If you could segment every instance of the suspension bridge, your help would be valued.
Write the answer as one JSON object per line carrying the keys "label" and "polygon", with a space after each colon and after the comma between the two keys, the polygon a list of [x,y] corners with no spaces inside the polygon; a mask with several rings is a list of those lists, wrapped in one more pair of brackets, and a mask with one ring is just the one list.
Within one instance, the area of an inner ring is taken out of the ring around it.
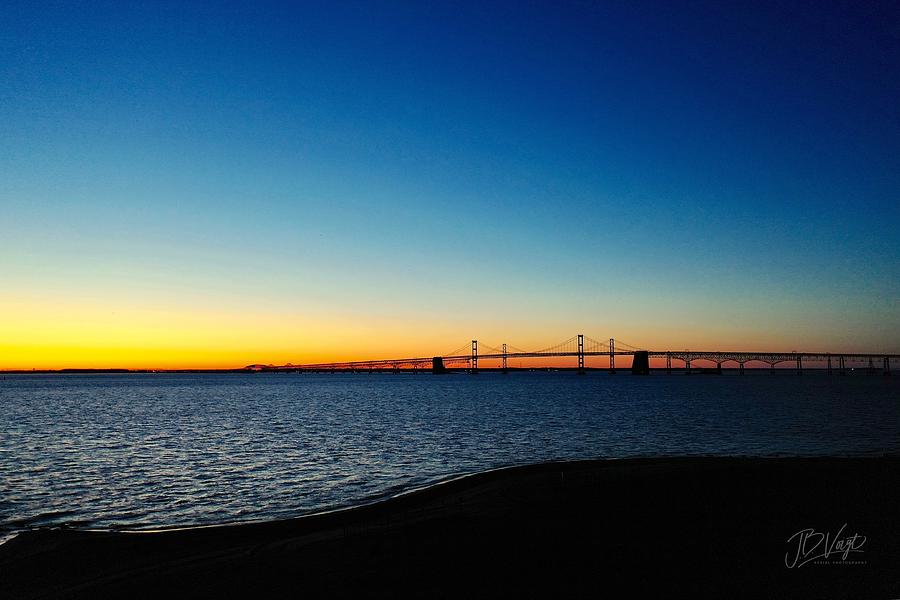
{"label": "suspension bridge", "polygon": [[615,374],[617,357],[625,357],[626,369],[637,376],[650,374],[650,361],[654,358],[659,365],[656,369],[671,374],[673,370],[688,373],[721,373],[723,366],[737,366],[739,374],[744,375],[745,365],[752,364],[754,369],[764,365],[774,372],[777,365],[785,363],[798,374],[802,374],[804,365],[817,364],[829,374],[846,374],[848,369],[863,368],[872,374],[880,371],[886,375],[891,374],[891,363],[900,359],[900,354],[846,352],[839,353],[819,352],[774,352],[670,350],[653,350],[631,345],[613,338],[598,340],[579,334],[562,342],[537,350],[526,350],[504,343],[497,346],[488,345],[474,340],[444,355],[424,357],[351,361],[293,365],[253,365],[247,369],[271,371],[316,372],[430,371],[436,373],[463,371],[474,374],[479,372],[479,361],[490,361],[496,365],[492,370],[508,371],[512,360],[570,357],[573,361],[571,368],[582,374],[586,372],[585,359],[591,357],[603,357],[600,368]]}

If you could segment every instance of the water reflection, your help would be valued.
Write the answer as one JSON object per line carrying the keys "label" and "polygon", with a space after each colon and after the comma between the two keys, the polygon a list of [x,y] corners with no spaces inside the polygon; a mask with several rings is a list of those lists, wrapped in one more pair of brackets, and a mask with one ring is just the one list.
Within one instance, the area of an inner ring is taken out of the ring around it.
{"label": "water reflection", "polygon": [[283,517],[394,492],[453,474],[511,464],[557,459],[668,454],[850,454],[900,451],[900,379],[877,377],[720,377],[712,378],[608,376],[597,372],[581,378],[569,373],[518,373],[506,376],[485,373],[476,378],[402,374],[350,375],[231,375],[161,374],[6,377],[0,386],[0,532],[42,525],[148,527]]}

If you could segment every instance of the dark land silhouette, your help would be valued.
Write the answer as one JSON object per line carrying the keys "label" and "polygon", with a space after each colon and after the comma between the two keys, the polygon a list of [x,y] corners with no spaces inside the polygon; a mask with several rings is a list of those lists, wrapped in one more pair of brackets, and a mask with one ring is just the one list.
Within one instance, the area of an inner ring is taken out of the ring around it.
{"label": "dark land silhouette", "polygon": [[[556,597],[561,596],[644,597],[652,595],[729,598],[892,598],[900,595],[900,457],[844,458],[726,458],[698,457],[548,463],[478,474],[360,508],[283,521],[136,534],[62,530],[26,532],[0,547],[0,598],[193,597]],[[855,535],[855,550],[844,559],[841,551],[801,566],[787,567],[798,558],[797,533],[815,528],[803,558],[815,557],[826,545],[814,546],[815,536],[828,533],[832,549]]]}

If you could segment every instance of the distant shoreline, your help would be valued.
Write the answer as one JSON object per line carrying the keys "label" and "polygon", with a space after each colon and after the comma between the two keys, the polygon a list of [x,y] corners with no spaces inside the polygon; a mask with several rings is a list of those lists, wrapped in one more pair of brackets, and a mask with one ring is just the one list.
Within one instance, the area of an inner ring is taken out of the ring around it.
{"label": "distant shoreline", "polygon": [[[95,374],[156,374],[179,373],[218,374],[282,374],[381,373],[432,374],[431,369],[391,368],[361,369],[336,369],[330,370],[318,369],[284,368],[259,369],[237,368],[206,369],[202,368],[161,369],[89,368],[66,368],[62,369],[20,369],[0,370],[0,375]],[[513,372],[575,372],[580,370],[576,367],[509,367],[504,371]],[[769,367],[745,367],[745,373],[770,373],[774,370]],[[793,366],[775,367],[775,373],[795,375],[796,371]],[[605,367],[585,367],[584,372],[607,374],[609,369]],[[486,373],[503,373],[504,369],[491,367],[479,367],[478,371]],[[827,373],[827,368],[804,367],[804,373]],[[847,374],[854,373],[868,374],[865,367],[847,368]],[[690,376],[711,375],[713,374],[694,367]],[[722,367],[721,373],[730,375],[739,373],[739,369]],[[686,368],[673,368],[671,375],[686,375]],[[650,374],[666,374],[666,368],[650,368]],[[467,373],[465,368],[448,368],[446,373]],[[618,374],[629,377],[630,369],[618,369]],[[871,374],[881,375],[880,370]]]}
{"label": "distant shoreline", "polygon": [[255,373],[251,370],[242,368],[218,369],[137,369],[115,368],[63,368],[65,369],[0,370],[0,375],[41,374],[125,374],[133,373],[135,374],[158,373]]}

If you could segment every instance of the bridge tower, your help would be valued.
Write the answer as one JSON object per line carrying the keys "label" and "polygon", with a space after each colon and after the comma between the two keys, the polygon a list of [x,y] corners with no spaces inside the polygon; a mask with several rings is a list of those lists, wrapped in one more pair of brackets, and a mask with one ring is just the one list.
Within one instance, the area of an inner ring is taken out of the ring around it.
{"label": "bridge tower", "polygon": [[577,347],[578,369],[577,373],[581,375],[585,374],[584,363],[584,338],[583,334],[578,334],[577,339]]}
{"label": "bridge tower", "polygon": [[478,359],[478,344],[477,340],[472,340],[471,361],[471,374],[478,374],[478,367],[477,363]]}
{"label": "bridge tower", "polygon": [[613,338],[610,338],[609,343],[609,374],[616,374],[615,363],[615,343]]}
{"label": "bridge tower", "polygon": [[507,344],[503,342],[502,347],[502,373],[506,374],[508,372],[507,355],[508,353],[507,348]]}

